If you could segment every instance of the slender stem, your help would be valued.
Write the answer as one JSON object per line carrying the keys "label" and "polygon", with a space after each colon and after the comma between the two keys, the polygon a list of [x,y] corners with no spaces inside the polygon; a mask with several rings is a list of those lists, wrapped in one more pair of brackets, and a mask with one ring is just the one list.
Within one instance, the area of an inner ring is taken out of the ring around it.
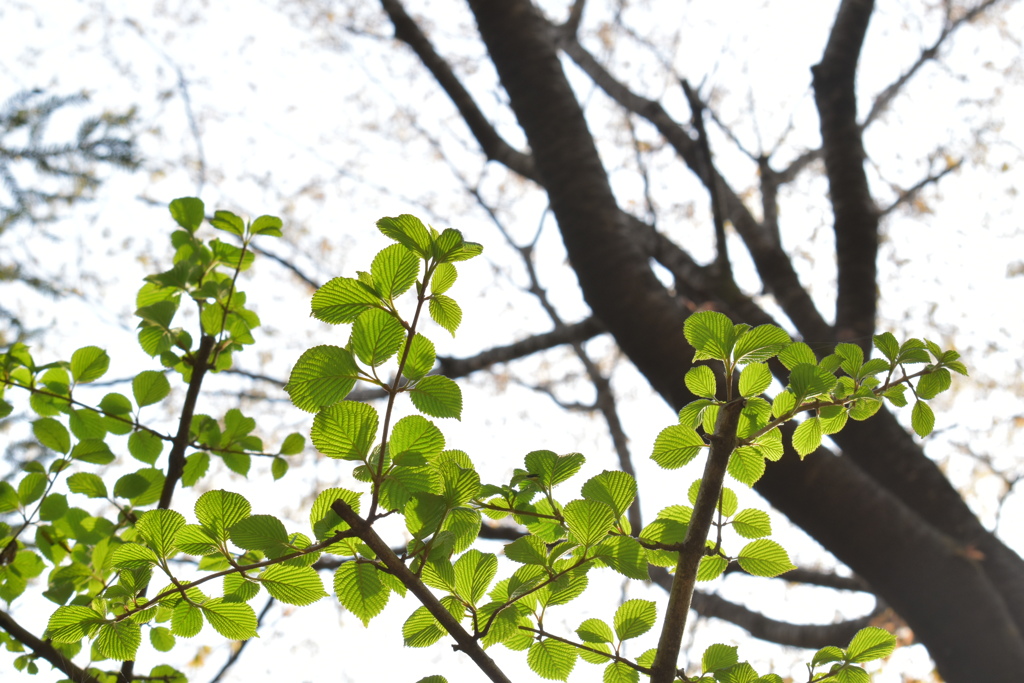
{"label": "slender stem", "polygon": [[720,409],[714,432],[710,437],[710,449],[697,499],[679,557],[670,593],[656,657],[651,668],[651,683],[671,683],[676,677],[676,665],[696,580],[698,565],[704,554],[708,534],[721,491],[730,456],[736,447],[738,422],[745,400],[741,398],[723,405]]}
{"label": "slender stem", "polygon": [[486,654],[476,639],[465,630],[458,621],[441,603],[420,579],[415,576],[373,529],[371,525],[363,519],[348,505],[340,498],[332,504],[331,509],[350,525],[357,536],[370,547],[387,569],[402,582],[441,625],[457,641],[457,648],[467,654],[488,678],[496,683],[511,683],[494,661]]}

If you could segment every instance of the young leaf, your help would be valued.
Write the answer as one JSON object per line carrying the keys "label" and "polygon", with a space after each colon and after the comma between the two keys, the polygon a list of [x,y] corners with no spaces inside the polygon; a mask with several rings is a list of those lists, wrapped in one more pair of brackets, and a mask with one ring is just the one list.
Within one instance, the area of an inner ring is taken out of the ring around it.
{"label": "young leaf", "polygon": [[711,368],[705,365],[697,365],[690,368],[685,375],[684,380],[687,387],[692,393],[698,396],[709,399],[715,399],[717,388],[715,375]]}
{"label": "young leaf", "polygon": [[648,556],[646,551],[634,537],[622,535],[608,535],[594,549],[594,556],[602,561],[615,571],[629,578],[644,581],[649,580]]}
{"label": "young leaf", "polygon": [[[102,478],[95,474],[86,472],[76,472],[68,477],[67,482],[69,490],[73,493],[80,493],[92,498],[105,498],[107,495],[107,490]],[[0,508],[0,512],[5,511]]]}
{"label": "young leaf", "polygon": [[245,225],[241,218],[229,211],[221,210],[217,210],[214,217],[209,223],[215,228],[233,234],[239,237],[244,237]]}
{"label": "young leaf", "polygon": [[460,387],[450,379],[442,375],[432,375],[423,378],[416,382],[410,392],[410,397],[414,405],[419,411],[432,417],[461,419],[462,403],[462,396]]}
{"label": "young leaf", "polygon": [[270,595],[283,603],[302,606],[311,604],[326,596],[319,574],[311,567],[302,567],[279,564],[268,567],[258,578],[260,583],[265,587]]}
{"label": "young leaf", "polygon": [[[424,606],[420,606],[410,616],[403,625],[402,632],[404,643],[407,647],[426,647],[435,643],[443,637],[446,633],[444,629]],[[364,619],[364,625],[369,621]]]}
{"label": "young leaf", "polygon": [[52,418],[44,417],[33,422],[32,429],[37,440],[45,447],[62,454],[67,454],[71,447],[70,440],[70,435],[64,425]]}
{"label": "young leaf", "polygon": [[410,415],[399,420],[394,426],[391,439],[388,445],[391,457],[396,459],[405,454],[415,454],[428,462],[444,449],[445,443],[443,433],[431,422],[419,415]]}
{"label": "young leaf", "polygon": [[268,215],[261,215],[253,221],[250,227],[250,231],[252,235],[264,235],[278,237],[282,236],[281,228],[283,224],[280,218]]}
{"label": "young leaf", "polygon": [[638,637],[650,630],[653,626],[657,617],[655,602],[639,599],[632,599],[624,602],[616,611],[613,621],[615,632],[619,640],[626,640]]}
{"label": "young leaf", "polygon": [[896,646],[896,636],[881,628],[868,626],[858,631],[852,639],[847,649],[846,655],[847,661],[861,663],[883,658],[889,656],[894,650]]}
{"label": "young leaf", "polygon": [[497,558],[494,554],[481,552],[473,549],[463,554],[454,564],[455,588],[459,596],[475,605],[486,595],[488,589],[496,574],[498,565]]}
{"label": "young leaf", "polygon": [[[602,679],[604,683],[638,683],[640,674],[637,670],[620,661],[613,661],[606,666]],[[601,662],[591,662],[594,663],[603,663]]]}
{"label": "young leaf", "polygon": [[436,359],[435,345],[427,338],[417,333],[412,340],[402,373],[407,379],[416,380],[425,376],[434,366]]}
{"label": "young leaf", "polygon": [[651,457],[657,464],[666,469],[676,469],[688,464],[705,444],[702,438],[694,430],[683,425],[672,425],[661,431],[656,439]]}
{"label": "young leaf", "polygon": [[179,529],[185,526],[185,519],[181,514],[172,510],[159,509],[146,512],[140,516],[136,525],[137,530],[148,545],[162,558],[171,557],[175,552],[175,537]]}
{"label": "young leaf", "polygon": [[951,377],[949,371],[944,368],[938,368],[932,372],[921,377],[918,382],[917,389],[917,394],[920,399],[931,399],[947,389],[951,386]]}
{"label": "young leaf", "polygon": [[744,334],[736,341],[733,353],[736,363],[742,365],[753,363],[763,363],[784,350],[792,341],[788,334],[777,326],[766,324],[755,327]]}
{"label": "young leaf", "polygon": [[804,364],[816,365],[818,361],[814,353],[806,343],[802,342],[796,342],[789,345],[777,355],[779,359],[787,369],[792,371],[797,365]]}
{"label": "young leaf", "polygon": [[374,258],[371,267],[371,273],[373,281],[381,297],[389,301],[405,292],[414,284],[419,273],[420,259],[408,248],[401,244],[393,244],[380,251]]}
{"label": "young leaf", "polygon": [[923,401],[917,400],[912,411],[911,420],[913,429],[922,438],[928,436],[934,429],[935,418],[932,409]]}
{"label": "young leaf", "polygon": [[610,626],[599,619],[593,618],[585,620],[576,630],[577,634],[583,642],[590,643],[613,643],[613,634]]}
{"label": "young leaf", "polygon": [[702,582],[712,580],[719,577],[724,572],[728,565],[728,560],[718,555],[708,556],[706,555],[700,559],[696,576],[696,580]]}
{"label": "young leaf", "polygon": [[230,526],[229,531],[229,536],[232,543],[241,548],[249,550],[261,550],[273,556],[279,554],[286,549],[288,541],[288,534],[282,522],[274,516],[268,515],[251,515]]}
{"label": "young leaf", "polygon": [[310,348],[301,355],[292,370],[288,383],[285,388],[295,406],[307,412],[314,412],[343,400],[353,388],[360,374],[351,353],[347,350],[336,346],[323,345]]}
{"label": "young leaf", "polygon": [[75,351],[72,355],[70,363],[70,368],[73,380],[79,384],[91,382],[103,376],[109,367],[110,359],[106,351],[95,346],[86,346]]}
{"label": "young leaf", "polygon": [[281,455],[287,456],[299,454],[305,449],[305,437],[301,434],[296,432],[288,435],[283,441],[279,451]]}
{"label": "young leaf", "polygon": [[214,598],[201,605],[203,615],[213,628],[222,636],[234,640],[246,640],[257,636],[257,620],[254,610],[246,603],[228,602],[223,598]]}
{"label": "young leaf", "polygon": [[527,657],[527,661],[531,669],[542,678],[550,680],[567,680],[575,664],[577,653],[576,649],[571,645],[550,639],[544,639],[535,642],[530,647]]}
{"label": "young leaf", "polygon": [[802,458],[815,450],[821,445],[822,435],[822,430],[820,418],[816,417],[812,417],[807,419],[800,423],[794,431],[792,438],[793,442],[793,447]]}
{"label": "young leaf", "polygon": [[314,419],[311,435],[312,444],[322,453],[330,457],[351,460],[365,460],[373,446],[378,428],[378,416],[376,410],[368,404],[351,401],[342,401],[319,411]]}
{"label": "young leaf", "polygon": [[702,673],[708,673],[731,667],[738,663],[737,647],[720,644],[713,644],[706,649],[702,656]]}
{"label": "young leaf", "polygon": [[739,384],[739,390],[742,397],[751,397],[756,396],[764,392],[771,383],[772,378],[771,373],[766,363],[757,362],[746,365],[740,373]]}
{"label": "young leaf", "polygon": [[377,221],[377,227],[384,235],[398,242],[422,257],[427,257],[431,242],[430,235],[426,228],[420,220],[414,216],[407,214],[403,214],[397,217],[383,217]]}
{"label": "young leaf", "polygon": [[380,306],[379,296],[358,280],[352,278],[336,277],[321,286],[313,296],[311,304],[313,317],[329,324],[352,323],[364,312],[372,308]]}
{"label": "young leaf", "polygon": [[154,404],[164,399],[170,392],[170,384],[166,377],[163,373],[155,371],[143,371],[136,376],[131,383],[136,403],[140,408],[144,406]]}
{"label": "young leaf", "polygon": [[727,470],[732,477],[748,486],[753,486],[763,475],[766,469],[764,456],[756,449],[749,446],[745,446],[736,449],[730,457]]}
{"label": "young leaf", "polygon": [[169,209],[173,219],[183,228],[191,234],[195,232],[201,224],[205,215],[205,208],[203,203],[200,199],[192,197],[184,197],[173,200],[170,204]]}
{"label": "young leaf", "polygon": [[128,443],[128,449],[130,454],[138,460],[147,464],[154,465],[163,449],[163,440],[159,437],[151,432],[139,430],[134,432],[129,436]]}
{"label": "young leaf", "polygon": [[787,553],[778,543],[765,539],[760,539],[751,542],[744,547],[737,558],[740,567],[752,575],[766,577],[774,577],[796,568],[790,561]]}
{"label": "young leaf", "polygon": [[439,263],[434,271],[430,281],[430,290],[431,294],[441,294],[449,290],[454,284],[457,278],[457,269],[451,263]]}
{"label": "young leaf", "polygon": [[199,497],[195,504],[194,511],[199,521],[212,532],[217,540],[227,540],[229,536],[228,532],[236,524],[250,515],[251,511],[251,505],[244,497],[236,493],[220,490],[214,490],[205,493]]}
{"label": "young leaf", "polygon": [[406,336],[405,328],[391,314],[380,309],[369,309],[359,316],[353,325],[351,337],[351,347],[361,362],[366,365],[376,367],[384,363],[397,353],[402,346]]}
{"label": "young leaf", "polygon": [[141,629],[139,625],[129,620],[118,622],[105,622],[100,625],[95,643],[96,649],[105,657],[121,661],[133,660],[141,641]]}
{"label": "young leaf", "polygon": [[586,481],[581,489],[581,493],[585,499],[599,501],[611,507],[616,518],[621,517],[628,509],[632,503],[637,493],[637,487],[635,479],[630,475],[621,471],[610,471],[606,470]]}
{"label": "young leaf", "polygon": [[771,534],[771,527],[770,518],[768,514],[760,510],[752,508],[748,508],[739,512],[732,521],[733,527],[739,535],[745,538],[752,539],[764,537]]}
{"label": "young leaf", "polygon": [[449,332],[453,337],[462,320],[462,311],[460,306],[456,303],[454,299],[442,294],[432,295],[429,301],[428,311],[431,317],[436,323]]}
{"label": "young leaf", "polygon": [[734,341],[734,327],[728,317],[721,313],[713,311],[702,311],[693,314],[687,318],[684,324],[684,334],[687,340],[695,349],[697,353],[693,360],[714,359],[724,361],[728,360]]}
{"label": "young leaf", "polygon": [[587,547],[594,545],[603,539],[613,527],[617,518],[608,505],[592,500],[576,500],[564,505],[563,516],[569,529],[571,541]]}
{"label": "young leaf", "polygon": [[532,535],[526,535],[504,546],[504,551],[505,555],[508,559],[521,564],[531,564],[545,566],[548,560],[547,549],[543,541]]}

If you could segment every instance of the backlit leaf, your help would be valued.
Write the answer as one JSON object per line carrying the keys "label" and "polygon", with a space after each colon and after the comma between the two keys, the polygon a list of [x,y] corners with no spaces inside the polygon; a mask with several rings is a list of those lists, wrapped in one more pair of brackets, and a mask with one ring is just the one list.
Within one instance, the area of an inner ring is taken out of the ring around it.
{"label": "backlit leaf", "polygon": [[351,353],[347,350],[336,346],[324,345],[310,348],[301,355],[292,370],[288,383],[285,387],[294,405],[304,411],[313,412],[343,400],[353,388],[360,374]]}

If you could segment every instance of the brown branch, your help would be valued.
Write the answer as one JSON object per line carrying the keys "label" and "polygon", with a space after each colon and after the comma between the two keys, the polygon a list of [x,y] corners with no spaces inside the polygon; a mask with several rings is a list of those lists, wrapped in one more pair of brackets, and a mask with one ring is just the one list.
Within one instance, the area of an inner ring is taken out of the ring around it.
{"label": "brown branch", "polygon": [[610,97],[622,107],[644,118],[656,127],[691,170],[699,177],[707,188],[716,183],[721,192],[726,214],[744,242],[766,287],[774,296],[786,314],[805,338],[818,339],[832,339],[832,328],[824,320],[800,282],[791,262],[771,233],[760,226],[736,193],[720,175],[701,175],[701,165],[697,143],[669,116],[660,103],[637,95],[615,78],[577,41],[567,39],[560,44],[568,56]]}
{"label": "brown branch", "polygon": [[696,581],[698,565],[705,554],[705,546],[713,517],[720,497],[729,459],[737,444],[737,429],[740,415],[746,401],[739,398],[720,407],[713,434],[709,438],[711,443],[696,501],[682,546],[671,586],[657,652],[651,668],[651,683],[670,683],[675,679],[679,652]]}
{"label": "brown branch", "polygon": [[953,163],[949,164],[942,170],[937,173],[931,173],[919,181],[909,188],[900,192],[899,197],[888,206],[879,211],[879,216],[886,216],[900,206],[913,202],[921,192],[924,189],[930,185],[936,184],[947,175],[959,169],[962,165],[964,159],[959,159]]}
{"label": "brown branch", "polygon": [[89,673],[75,665],[71,660],[66,657],[49,642],[40,639],[20,625],[11,615],[0,609],[0,628],[7,632],[18,642],[26,646],[37,656],[49,662],[75,683],[99,683],[99,680]]}
{"label": "brown branch", "polygon": [[865,153],[856,108],[855,78],[861,50],[874,5],[873,0],[842,0],[821,61],[812,68],[815,101],[819,113],[823,152],[834,217],[835,249],[837,261],[837,289],[835,327],[837,340],[857,343],[867,351],[874,331],[877,308],[878,211],[871,196],[864,167]]}
{"label": "brown branch", "polygon": [[497,161],[524,177],[536,180],[536,171],[531,157],[513,148],[497,133],[453,71],[450,65],[438,54],[429,40],[399,0],[381,0],[381,4],[395,28],[395,37],[408,45],[431,73],[454,104],[488,159]]}
{"label": "brown branch", "polygon": [[498,683],[511,683],[493,660],[486,654],[476,639],[465,630],[458,621],[441,603],[428,588],[398,557],[365,520],[355,513],[353,509],[340,499],[332,504],[331,509],[352,528],[358,538],[368,545],[392,575],[398,578],[442,626],[456,641],[459,649],[469,656],[489,679]]}

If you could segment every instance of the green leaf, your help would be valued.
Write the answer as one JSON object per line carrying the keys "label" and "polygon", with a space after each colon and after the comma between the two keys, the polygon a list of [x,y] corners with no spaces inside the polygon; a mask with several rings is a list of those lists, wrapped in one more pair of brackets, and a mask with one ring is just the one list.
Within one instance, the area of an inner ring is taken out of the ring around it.
{"label": "green leaf", "polygon": [[827,646],[818,650],[813,657],[811,663],[815,666],[826,663],[833,662],[840,662],[845,658],[845,654],[842,649],[834,646]]}
{"label": "green leaf", "polygon": [[146,512],[140,516],[136,524],[136,528],[148,545],[162,558],[171,557],[175,552],[175,537],[179,529],[185,526],[185,519],[181,514],[172,510],[159,509]]}
{"label": "green leaf", "polygon": [[764,392],[771,383],[772,379],[771,373],[766,363],[749,363],[744,367],[740,374],[739,383],[739,388],[740,394],[744,397],[751,397],[756,396]]}
{"label": "green leaf", "polygon": [[576,649],[571,645],[550,639],[544,639],[535,642],[530,647],[527,657],[528,666],[542,679],[566,681],[575,664],[577,653]]}
{"label": "green leaf", "polygon": [[613,661],[607,665],[604,671],[602,679],[602,683],[638,683],[639,679],[639,672],[625,663],[620,661]]}
{"label": "green leaf", "polygon": [[276,457],[272,461],[271,468],[272,478],[276,481],[281,479],[287,472],[289,468],[288,462],[284,458]]}
{"label": "green leaf", "polygon": [[883,629],[876,627],[865,627],[857,632],[850,642],[846,654],[847,661],[861,663],[883,658],[891,655],[896,646],[896,636]]}
{"label": "green leaf", "polygon": [[45,474],[38,472],[29,472],[18,484],[18,496],[22,506],[26,506],[41,498],[48,484],[48,480]]}
{"label": "green leaf", "polygon": [[706,649],[702,656],[702,673],[708,673],[731,667],[738,663],[737,647],[720,644],[713,644]]}
{"label": "green leaf", "polygon": [[162,471],[154,468],[144,468],[120,477],[114,485],[113,492],[115,496],[127,498],[136,506],[144,506],[158,501],[161,494],[165,476]]}
{"label": "green leaf", "polygon": [[728,565],[728,560],[718,555],[709,556],[705,555],[700,560],[696,576],[696,580],[702,582],[712,580],[719,577],[724,572]]}
{"label": "green leaf", "polygon": [[281,229],[283,224],[280,218],[268,215],[261,215],[253,221],[250,227],[250,231],[252,235],[264,235],[278,237],[283,236]]}
{"label": "green leaf", "polygon": [[638,637],[651,629],[655,622],[657,614],[655,603],[651,601],[639,599],[631,599],[623,603],[616,611],[613,622],[615,631],[619,640],[625,640]]}
{"label": "green leaf", "polygon": [[283,603],[302,606],[311,604],[326,596],[319,574],[311,567],[292,566],[281,564],[268,567],[258,578],[260,583],[265,587],[270,595]]}
{"label": "green leaf", "polygon": [[915,432],[922,438],[928,436],[934,429],[935,418],[932,409],[923,401],[917,400],[912,410],[911,419],[912,426]]}
{"label": "green leaf", "polygon": [[806,419],[798,425],[793,434],[792,438],[794,448],[802,458],[820,447],[822,438],[822,431],[820,418],[814,417]]}
{"label": "green leaf", "polygon": [[196,452],[186,457],[186,460],[181,482],[184,487],[191,487],[201,479],[206,473],[209,467],[210,457],[206,452]]}
{"label": "green leaf", "polygon": [[184,197],[173,200],[170,204],[169,208],[172,218],[183,228],[192,235],[201,224],[205,215],[205,208],[203,203],[200,199],[192,197]]}
{"label": "green leaf", "polygon": [[917,394],[920,399],[931,399],[950,388],[951,384],[951,377],[949,371],[944,368],[938,368],[932,372],[921,377],[918,382],[917,387]]}
{"label": "green leaf", "polygon": [[435,269],[430,281],[430,291],[432,295],[441,294],[449,290],[454,284],[457,278],[457,269],[451,263],[439,263]]}
{"label": "green leaf", "polygon": [[893,335],[888,332],[873,337],[873,344],[890,362],[894,362],[899,352],[899,344]]}
{"label": "green leaf", "polygon": [[[447,633],[444,629],[423,605],[414,611],[403,625],[402,632],[404,644],[409,647],[426,647],[433,644],[442,638]],[[450,595],[441,599],[442,605],[458,619],[462,616],[462,607]]]}
{"label": "green leaf", "polygon": [[182,552],[190,555],[203,556],[219,552],[217,541],[215,536],[199,525],[189,524],[180,528],[177,532],[174,539],[175,547]]}
{"label": "green leaf", "polygon": [[348,350],[335,346],[323,345],[310,348],[301,355],[292,370],[288,383],[285,388],[295,406],[307,412],[314,412],[343,400],[353,388],[357,379],[360,375],[352,355]]}
{"label": "green leaf", "polygon": [[124,543],[117,547],[111,557],[111,565],[116,568],[123,569],[133,569],[150,567],[158,563],[160,559],[154,551],[140,544],[134,543]]}
{"label": "green leaf", "polygon": [[498,565],[497,558],[494,554],[483,553],[475,549],[471,549],[462,555],[454,564],[455,584],[456,592],[464,599],[475,605],[486,595],[488,589],[496,574]]}
{"label": "green leaf", "polygon": [[229,530],[236,524],[250,515],[251,511],[251,505],[244,497],[236,493],[220,490],[214,490],[205,493],[199,497],[195,504],[194,511],[199,521],[212,532],[217,540],[227,540],[229,536]]}
{"label": "green leaf", "polygon": [[440,524],[443,520],[447,509],[444,499],[438,495],[422,492],[415,492],[410,496],[409,501],[404,510],[406,527],[410,534],[417,539],[423,539],[438,530]]}
{"label": "green leaf", "polygon": [[286,456],[295,455],[301,453],[305,447],[305,437],[299,433],[295,432],[289,434],[282,443],[279,453]]}
{"label": "green leaf", "polygon": [[870,683],[870,676],[863,668],[857,667],[844,667],[837,670],[833,680],[837,683]]}
{"label": "green leaf", "polygon": [[129,436],[128,443],[128,449],[131,455],[138,460],[147,464],[153,465],[155,463],[163,449],[163,440],[159,437],[151,432],[139,430],[134,432]]}
{"label": "green leaf", "polygon": [[349,527],[330,507],[338,500],[342,500],[358,514],[360,507],[360,494],[341,488],[334,487],[323,490],[317,497],[310,510],[310,524],[316,540],[322,540],[331,534],[336,529]]}
{"label": "green leaf", "polygon": [[657,464],[666,469],[677,469],[689,463],[705,444],[701,436],[693,429],[683,425],[672,425],[661,431],[656,439],[651,457]]}
{"label": "green leaf", "polygon": [[166,377],[163,373],[155,371],[143,371],[136,376],[132,382],[133,395],[137,405],[141,407],[157,403],[165,398],[170,392],[170,384]]}
{"label": "green leaf", "polygon": [[764,537],[771,534],[771,524],[769,515],[765,512],[754,508],[748,508],[739,512],[732,521],[733,527],[739,535],[745,538],[752,539]]}
{"label": "green leaf", "polygon": [[351,460],[364,460],[368,455],[375,441],[379,420],[376,410],[368,404],[351,401],[342,401],[319,411],[315,417],[311,433],[312,444],[322,453],[330,457]]}
{"label": "green leaf", "polygon": [[774,577],[796,568],[790,561],[787,552],[777,543],[767,539],[760,539],[751,542],[744,547],[737,558],[740,567],[752,575],[766,577]]}
{"label": "green leaf", "polygon": [[33,422],[33,433],[38,441],[45,447],[62,454],[67,454],[71,447],[70,440],[70,435],[66,427],[56,419],[45,417]]}
{"label": "green leaf", "polygon": [[110,451],[109,447],[103,440],[95,439],[83,440],[76,444],[71,453],[72,459],[93,464],[104,465],[111,463],[115,460],[114,454]]}
{"label": "green leaf", "polygon": [[100,625],[97,637],[94,644],[97,650],[105,657],[121,661],[133,660],[141,642],[141,627],[132,621],[126,620],[119,622],[107,622]]}
{"label": "green leaf", "polygon": [[402,368],[402,373],[407,379],[416,380],[423,377],[432,370],[436,360],[436,354],[434,344],[428,339],[417,333],[413,338],[405,364]]}
{"label": "green leaf", "polygon": [[127,397],[119,393],[107,393],[97,406],[108,415],[126,415],[132,411],[132,403]]}
{"label": "green leaf", "polygon": [[629,578],[645,581],[649,580],[648,561],[648,556],[647,552],[634,537],[622,535],[609,535],[594,548],[594,555],[615,571]]}
{"label": "green leaf", "polygon": [[395,244],[387,247],[379,252],[373,260],[371,267],[371,273],[374,284],[381,296],[389,301],[405,292],[414,284],[419,273],[420,260],[413,251],[401,244]]}
{"label": "green leaf", "polygon": [[257,636],[257,620],[254,610],[246,603],[228,602],[221,598],[214,598],[201,605],[202,612],[206,619],[220,635],[233,640],[246,640]]}
{"label": "green leaf", "polygon": [[613,643],[613,635],[611,627],[600,619],[591,618],[585,620],[576,630],[577,634],[583,642],[590,643]]}
{"label": "green leaf", "polygon": [[817,365],[817,358],[814,353],[806,343],[802,342],[796,342],[789,345],[782,351],[778,355],[779,359],[787,369],[792,370],[798,365],[802,364]]}
{"label": "green leaf", "polygon": [[69,490],[73,493],[80,493],[92,498],[105,498],[107,495],[107,490],[102,478],[95,474],[86,472],[76,472],[68,477],[67,482]]}
{"label": "green leaf", "polygon": [[519,563],[546,566],[548,558],[546,546],[542,540],[532,535],[525,535],[504,546],[504,554],[508,559]]}
{"label": "green leaf", "polygon": [[711,368],[705,365],[695,365],[688,370],[684,378],[687,388],[694,394],[700,397],[711,399],[715,399],[717,388],[715,375]]}
{"label": "green leaf", "polygon": [[616,518],[621,517],[629,508],[637,494],[637,485],[635,479],[630,475],[621,471],[610,471],[606,470],[586,481],[581,489],[581,493],[585,499],[598,501],[606,504],[612,509]]}
{"label": "green leaf", "polygon": [[792,369],[789,380],[789,389],[797,396],[800,401],[807,398],[827,393],[835,386],[837,379],[834,375],[815,365],[805,364],[799,364]]}
{"label": "green leaf", "polygon": [[684,324],[684,334],[687,340],[697,351],[694,360],[716,359],[724,362],[728,360],[734,344],[734,327],[728,317],[721,313],[713,311],[702,311],[693,314],[687,318]]}
{"label": "green leaf", "polygon": [[317,319],[330,324],[352,323],[364,312],[371,308],[380,307],[379,296],[358,280],[352,278],[336,277],[321,286],[312,298],[312,314]]}
{"label": "green leaf", "polygon": [[388,448],[393,459],[405,454],[417,454],[425,460],[429,461],[444,449],[445,442],[442,432],[431,422],[419,415],[411,415],[400,419],[394,426]]}
{"label": "green leaf", "polygon": [[[764,324],[750,330],[736,341],[733,355],[737,364],[743,365],[751,363],[763,363],[781,352],[791,343],[791,339],[785,331],[774,325]],[[758,391],[751,395],[755,395],[762,392]]]}
{"label": "green leaf", "polygon": [[223,210],[217,210],[214,217],[209,223],[215,228],[233,234],[239,237],[243,237],[245,232],[245,225],[241,218],[229,211]]}
{"label": "green leaf", "polygon": [[241,548],[249,550],[261,550],[277,556],[288,544],[288,534],[282,522],[274,516],[268,515],[250,515],[230,526],[229,535],[231,542]]}
{"label": "green leaf", "polygon": [[728,472],[732,477],[748,486],[753,486],[763,475],[766,469],[764,456],[755,447],[745,446],[736,449],[730,457],[728,464]]}
{"label": "green leaf", "polygon": [[603,503],[592,500],[574,500],[565,505],[563,512],[563,516],[568,527],[571,541],[587,547],[594,545],[603,539],[613,527],[617,518],[610,507]]}
{"label": "green leaf", "polygon": [[351,347],[361,362],[372,367],[380,366],[395,355],[402,346],[406,336],[405,329],[393,315],[381,309],[371,309],[366,311],[357,318],[353,326],[351,338]]}
{"label": "green leaf", "polygon": [[162,652],[169,652],[176,646],[176,639],[171,630],[165,627],[155,627],[150,629],[150,641],[155,650]]}
{"label": "green leaf", "polygon": [[43,521],[54,521],[64,516],[68,510],[67,497],[63,494],[51,493],[43,499],[38,511],[39,519]]}
{"label": "green leaf", "polygon": [[432,295],[429,301],[428,309],[431,317],[435,322],[450,333],[453,337],[462,320],[462,312],[461,308],[454,299],[442,294]]}
{"label": "green leaf", "polygon": [[410,397],[413,403],[420,412],[434,417],[443,418],[449,417],[460,419],[462,407],[462,396],[460,387],[450,379],[441,375],[431,375],[418,380],[410,392]]}
{"label": "green leaf", "polygon": [[823,435],[829,435],[837,433],[842,430],[848,420],[849,414],[846,406],[825,406],[818,411]]}
{"label": "green leaf", "polygon": [[422,257],[427,257],[431,242],[430,235],[420,219],[407,213],[396,217],[384,217],[378,220],[376,224],[379,230],[386,236],[403,245]]}
{"label": "green leaf", "polygon": [[70,363],[70,369],[74,382],[81,384],[91,382],[103,376],[109,367],[110,359],[106,351],[95,346],[86,346],[75,351],[72,355]]}

